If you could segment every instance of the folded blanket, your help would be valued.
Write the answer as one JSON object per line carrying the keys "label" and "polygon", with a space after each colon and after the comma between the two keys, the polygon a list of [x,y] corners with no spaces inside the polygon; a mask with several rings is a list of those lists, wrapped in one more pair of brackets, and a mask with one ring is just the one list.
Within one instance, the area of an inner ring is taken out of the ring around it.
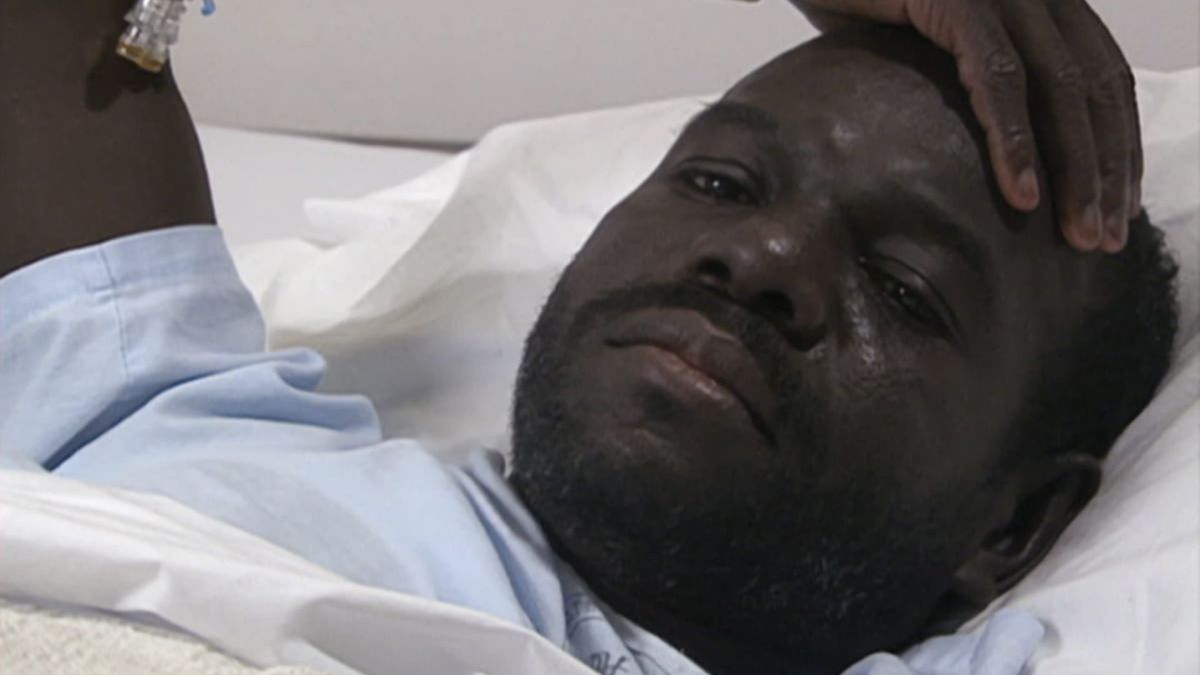
{"label": "folded blanket", "polygon": [[107,615],[44,608],[0,600],[0,663],[4,663],[4,671],[29,675],[155,675],[163,673],[187,675],[319,675],[318,671],[297,667],[277,667],[260,669],[248,666],[186,635],[126,621]]}

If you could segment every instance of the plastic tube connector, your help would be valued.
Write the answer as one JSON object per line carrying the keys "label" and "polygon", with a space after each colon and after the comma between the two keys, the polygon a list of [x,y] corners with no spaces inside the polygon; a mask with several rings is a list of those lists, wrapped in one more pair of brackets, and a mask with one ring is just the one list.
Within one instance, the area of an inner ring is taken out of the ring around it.
{"label": "plastic tube connector", "polygon": [[[128,26],[117,43],[117,53],[147,71],[156,73],[162,71],[169,58],[169,48],[178,41],[180,21],[186,10],[188,0],[138,0],[125,16]],[[213,0],[204,0],[202,14],[209,15],[216,9]]]}

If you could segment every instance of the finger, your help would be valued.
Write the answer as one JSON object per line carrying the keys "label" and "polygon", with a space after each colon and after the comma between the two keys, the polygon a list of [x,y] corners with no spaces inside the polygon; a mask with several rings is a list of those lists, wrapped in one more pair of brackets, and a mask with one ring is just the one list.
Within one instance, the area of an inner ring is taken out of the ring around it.
{"label": "finger", "polygon": [[1132,221],[1143,209],[1142,196],[1142,185],[1144,178],[1144,150],[1141,125],[1140,108],[1138,104],[1136,85],[1135,79],[1132,86],[1133,96],[1133,108],[1130,120],[1131,124],[1130,134],[1134,141],[1133,154],[1131,163],[1132,169],[1132,180],[1130,206],[1131,210],[1129,216]]}
{"label": "finger", "polygon": [[1009,37],[1000,16],[985,5],[927,0],[914,0],[910,5],[913,26],[956,57],[960,80],[969,93],[972,109],[986,133],[992,167],[1005,198],[1015,208],[1028,211],[1036,208],[1041,199],[1037,175],[1037,151],[1029,113],[1026,72],[1019,54]]}
{"label": "finger", "polygon": [[861,19],[890,23],[906,24],[910,23],[907,8],[908,0],[791,0],[791,2],[807,15],[815,8],[818,14],[826,16],[830,13],[857,17]]}
{"label": "finger", "polygon": [[1096,143],[1102,186],[1101,208],[1104,221],[1104,234],[1101,247],[1106,252],[1119,252],[1124,246],[1127,238],[1130,204],[1132,197],[1132,159],[1130,149],[1132,142],[1129,136],[1130,123],[1123,109],[1126,103],[1120,78],[1111,77],[1096,84],[1089,102],[1089,111],[1096,138]]}
{"label": "finger", "polygon": [[1101,21],[1082,0],[1063,0],[1054,4],[1050,10],[1075,58],[1083,67],[1088,95],[1088,108],[1094,134],[1102,187],[1101,206],[1104,222],[1104,235],[1101,248],[1107,252],[1118,252],[1124,247],[1127,235],[1134,189],[1134,165],[1140,134],[1130,132],[1136,124],[1136,104],[1132,75],[1121,51]]}
{"label": "finger", "polygon": [[1131,155],[1131,182],[1130,216],[1131,221],[1142,209],[1142,182],[1144,178],[1144,157],[1142,133],[1136,86],[1136,81],[1122,50],[1114,37],[1094,11],[1084,3],[1081,8],[1089,14],[1096,27],[1097,34],[1106,43],[1115,63],[1119,63],[1126,80],[1125,90],[1128,96],[1129,105],[1126,109],[1129,125],[1129,137],[1132,141],[1130,149]]}
{"label": "finger", "polygon": [[1029,76],[1031,107],[1039,149],[1047,167],[1057,218],[1065,238],[1073,247],[1086,251],[1095,250],[1103,240],[1100,171],[1083,70],[1072,54],[1043,0],[1016,0],[1005,5],[1004,19],[1015,44],[1024,58]]}
{"label": "finger", "polygon": [[793,4],[797,7],[813,27],[824,34],[854,24],[857,20],[847,14],[835,12],[801,0],[793,0]]}
{"label": "finger", "polygon": [[1131,159],[1131,180],[1130,219],[1132,220],[1142,209],[1142,191],[1141,187],[1144,176],[1144,156],[1142,134],[1135,77],[1117,41],[1102,21],[1089,6],[1083,3],[1083,8],[1091,17],[1097,29],[1097,33],[1107,45],[1115,63],[1119,63],[1125,79],[1125,88],[1128,98],[1128,105],[1125,110],[1128,116]]}
{"label": "finger", "polygon": [[1132,70],[1127,69],[1124,76],[1125,82],[1124,88],[1127,93],[1129,103],[1126,109],[1127,137],[1129,141],[1129,163],[1130,167],[1129,182],[1128,220],[1132,221],[1142,211],[1142,183],[1144,176],[1144,160],[1142,132],[1135,77]]}

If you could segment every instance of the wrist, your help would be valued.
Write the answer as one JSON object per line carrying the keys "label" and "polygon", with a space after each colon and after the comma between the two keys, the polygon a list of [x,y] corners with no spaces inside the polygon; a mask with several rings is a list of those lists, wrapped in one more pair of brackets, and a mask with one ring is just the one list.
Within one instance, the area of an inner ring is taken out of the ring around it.
{"label": "wrist", "polygon": [[6,89],[61,85],[79,85],[100,74],[109,82],[140,87],[153,80],[135,68],[115,68],[121,60],[116,53],[117,42],[126,25],[124,16],[132,0],[4,0],[0,5],[0,69]]}

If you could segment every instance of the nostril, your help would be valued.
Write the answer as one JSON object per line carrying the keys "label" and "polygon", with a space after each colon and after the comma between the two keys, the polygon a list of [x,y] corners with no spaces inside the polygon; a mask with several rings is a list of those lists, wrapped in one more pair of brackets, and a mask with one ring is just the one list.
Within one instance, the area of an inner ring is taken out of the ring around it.
{"label": "nostril", "polygon": [[703,282],[724,285],[728,285],[732,279],[732,273],[728,265],[719,260],[711,258],[706,258],[697,265],[695,271],[697,275]]}
{"label": "nostril", "polygon": [[794,317],[795,311],[792,301],[783,293],[778,291],[766,291],[758,295],[755,300],[755,304],[759,311],[778,320],[790,321]]}

